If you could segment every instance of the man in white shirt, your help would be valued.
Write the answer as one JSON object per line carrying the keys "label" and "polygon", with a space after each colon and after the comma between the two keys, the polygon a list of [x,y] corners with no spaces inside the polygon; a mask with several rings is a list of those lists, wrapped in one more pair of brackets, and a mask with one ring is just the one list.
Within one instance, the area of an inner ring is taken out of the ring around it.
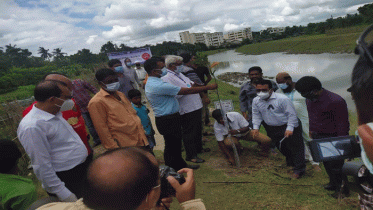
{"label": "man in white shirt", "polygon": [[242,115],[237,112],[228,112],[226,115],[228,126],[226,126],[222,115],[222,111],[219,109],[215,109],[212,114],[212,117],[216,120],[214,124],[214,133],[220,149],[224,153],[228,160],[233,166],[235,162],[234,159],[230,153],[227,148],[232,148],[231,141],[227,138],[228,134],[232,134],[231,139],[234,143],[236,147],[240,150],[242,147],[238,140],[240,139],[250,141],[256,141],[260,145],[261,149],[260,155],[263,156],[268,157],[269,148],[270,148],[271,139],[267,136],[260,133],[254,138],[252,134],[251,129],[248,122]]}
{"label": "man in white shirt", "polygon": [[295,90],[295,82],[293,82],[291,76],[286,72],[279,72],[276,77],[276,82],[278,83],[279,89],[275,92],[281,93],[285,95],[290,98],[291,102],[292,101],[297,113],[297,116],[301,122],[302,128],[302,135],[304,140],[305,148],[305,158],[311,162],[315,171],[321,172],[321,168],[319,167],[319,163],[313,161],[313,159],[309,148],[308,143],[311,139],[309,135],[309,120],[306,102],[304,96],[303,98],[299,92]]}
{"label": "man in white shirt", "polygon": [[17,132],[18,137],[27,154],[29,155],[33,169],[37,177],[42,183],[43,188],[51,195],[57,196],[60,201],[76,201],[77,197],[81,197],[81,185],[84,180],[86,171],[91,159],[87,159],[88,151],[78,135],[67,121],[62,116],[60,109],[71,104],[72,93],[64,83],[57,81],[41,81],[35,88],[34,95],[37,102],[32,109],[22,120],[19,125]]}
{"label": "man in white shirt", "polygon": [[[176,97],[178,100],[180,108],[179,112],[181,117],[182,128],[183,138],[184,147],[186,152],[186,160],[196,163],[202,163],[205,161],[196,155],[203,150],[202,145],[202,108],[203,106],[201,98],[199,94],[190,94],[188,95],[177,95]],[[183,58],[179,56],[170,55],[166,58],[165,62],[168,73],[165,76],[161,77],[162,81],[169,83],[176,86],[184,88],[188,88],[192,87],[194,83],[187,77],[182,74],[178,70],[182,64]],[[209,151],[207,148],[204,150]]]}
{"label": "man in white shirt", "polygon": [[253,100],[252,112],[253,116],[253,128],[254,126],[253,135],[254,137],[259,135],[259,128],[262,123],[266,130],[268,135],[276,145],[279,150],[286,158],[286,162],[288,166],[294,166],[292,177],[297,179],[304,175],[306,166],[305,163],[304,148],[304,144],[302,136],[302,129],[299,125],[299,122],[296,111],[292,102],[287,96],[273,92],[272,83],[268,80],[263,80],[257,83],[256,88],[258,96]]}
{"label": "man in white shirt", "polygon": [[131,59],[127,58],[124,61],[125,67],[123,67],[124,73],[126,76],[130,78],[133,85],[135,89],[139,89],[140,85],[140,81],[137,75],[136,70],[131,67],[132,65]]}

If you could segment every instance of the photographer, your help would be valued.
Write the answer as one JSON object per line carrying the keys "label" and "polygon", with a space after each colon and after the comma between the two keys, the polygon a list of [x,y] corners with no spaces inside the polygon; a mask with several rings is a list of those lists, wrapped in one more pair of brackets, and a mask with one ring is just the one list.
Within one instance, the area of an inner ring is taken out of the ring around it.
{"label": "photographer", "polygon": [[[164,209],[169,207],[172,200],[171,198],[163,198],[161,204],[157,205],[161,192],[161,178],[159,175],[159,168],[156,159],[149,153],[144,150],[137,148],[131,147],[117,149],[107,152],[92,162],[89,168],[86,182],[84,188],[83,198],[74,203],[53,203],[45,205],[38,209],[56,209],[75,210],[90,209],[113,210],[158,209]],[[201,199],[195,199],[195,186],[193,170],[184,168],[178,171],[178,173],[186,173],[185,183],[181,184],[173,177],[168,176],[167,179],[176,192],[175,195],[182,208],[186,210],[191,209],[202,210],[206,209]]]}
{"label": "photographer", "polygon": [[[359,127],[358,128],[358,133],[361,140],[360,142],[361,150],[361,158],[369,171],[369,187],[372,188],[373,160],[373,111],[373,98],[372,94],[373,84],[373,58],[372,54],[373,50],[373,46],[371,41],[366,38],[372,37],[373,31],[373,24],[367,29],[365,30],[358,40],[358,44],[355,50],[355,53],[360,55],[358,60],[353,69],[352,76],[352,86],[347,90],[351,92],[357,109]],[[365,194],[361,193],[359,196],[361,209],[373,209],[373,195],[370,193]]]}

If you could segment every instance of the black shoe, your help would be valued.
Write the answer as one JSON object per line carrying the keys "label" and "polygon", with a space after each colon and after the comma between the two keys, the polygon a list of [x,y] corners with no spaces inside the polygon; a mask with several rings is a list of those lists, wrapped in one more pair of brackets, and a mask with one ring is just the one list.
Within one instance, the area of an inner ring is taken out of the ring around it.
{"label": "black shoe", "polygon": [[337,190],[335,193],[331,194],[332,197],[338,199],[338,198],[342,198],[349,197],[350,195],[348,187],[347,189],[341,190]]}
{"label": "black shoe", "polygon": [[185,167],[188,168],[195,170],[201,167],[199,166],[201,165],[189,165],[189,164]]}
{"label": "black shoe", "polygon": [[194,163],[201,163],[205,162],[205,160],[198,157],[193,157],[195,158],[186,158],[186,160]]}
{"label": "black shoe", "polygon": [[333,185],[329,183],[330,184],[325,185],[324,188],[325,189],[330,191],[334,191],[337,190],[337,186]]}

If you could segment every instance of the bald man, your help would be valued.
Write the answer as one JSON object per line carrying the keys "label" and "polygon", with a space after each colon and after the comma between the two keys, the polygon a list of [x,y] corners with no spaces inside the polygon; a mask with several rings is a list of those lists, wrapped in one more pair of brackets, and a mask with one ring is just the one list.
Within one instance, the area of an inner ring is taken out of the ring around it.
{"label": "bald man", "polygon": [[285,95],[290,98],[294,105],[297,113],[297,117],[300,119],[302,126],[302,135],[304,140],[305,150],[305,158],[310,161],[313,166],[314,170],[318,172],[321,172],[321,168],[319,167],[319,163],[313,161],[309,148],[308,143],[311,139],[309,135],[309,120],[306,102],[305,103],[305,98],[301,96],[299,92],[295,90],[295,85],[296,83],[292,81],[292,77],[286,72],[281,72],[276,75],[276,82],[278,83],[279,89],[276,91]]}
{"label": "bald man", "polygon": [[[49,209],[81,210],[88,209],[115,210],[124,209],[132,210],[149,209],[154,209],[160,196],[161,191],[160,184],[159,169],[157,161],[150,153],[138,148],[131,147],[112,150],[104,154],[95,160],[89,168],[83,198],[74,203],[52,203],[39,208],[40,210]],[[204,210],[205,206],[200,199],[195,199],[195,183],[192,169],[182,169],[177,173],[186,173],[187,175],[185,183],[181,185],[172,177],[167,177],[167,179],[176,191],[176,197],[180,204],[182,209],[187,210],[187,209]],[[170,197],[162,199],[168,208],[171,201]]]}
{"label": "bald man", "polygon": [[31,160],[31,165],[37,178],[41,181],[44,189],[51,195],[55,196],[61,201],[76,201],[81,195],[81,184],[85,176],[87,167],[91,160],[88,155],[88,150],[78,135],[71,126],[63,117],[61,111],[65,107],[66,109],[73,105],[71,91],[68,87],[65,82],[50,80],[45,80],[36,85],[34,92],[34,96],[37,102],[33,106],[31,110],[22,120],[19,125],[17,132],[18,138]]}

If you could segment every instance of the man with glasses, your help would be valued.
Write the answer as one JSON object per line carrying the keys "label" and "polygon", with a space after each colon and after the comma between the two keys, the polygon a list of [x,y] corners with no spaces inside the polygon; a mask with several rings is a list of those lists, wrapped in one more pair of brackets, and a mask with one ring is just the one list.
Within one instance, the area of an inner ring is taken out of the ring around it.
{"label": "man with glasses", "polygon": [[62,108],[71,106],[71,102],[72,94],[66,84],[58,81],[48,80],[44,80],[35,86],[34,95],[37,102],[26,116],[22,120],[19,125],[17,132],[18,137],[21,143],[31,160],[31,165],[37,177],[42,183],[43,188],[52,196],[57,197],[55,200],[70,202],[75,201],[82,196],[81,188],[88,165],[92,159],[88,158],[88,151],[79,136],[70,125],[63,117],[61,111]]}
{"label": "man with glasses", "polygon": [[286,157],[286,164],[293,167],[293,172],[292,177],[297,179],[304,175],[306,166],[305,164],[304,145],[302,134],[302,129],[298,120],[296,111],[292,102],[287,96],[273,92],[271,80],[260,80],[256,86],[257,96],[253,101],[252,109],[253,119],[253,129],[252,134],[255,139],[259,136],[259,128],[262,123],[266,130],[267,134],[272,140],[281,153]]}
{"label": "man with glasses", "polygon": [[[349,136],[349,119],[346,101],[340,96],[323,88],[321,82],[316,77],[310,76],[305,76],[298,80],[295,86],[295,88],[302,96],[306,98],[307,109],[309,114],[309,124],[310,138],[315,139],[328,138],[332,137],[345,136]],[[326,171],[330,180],[329,184],[325,185],[324,189],[337,192],[332,195],[334,197],[338,197],[338,192],[340,191],[343,177],[342,173],[342,169],[344,162],[343,160],[338,160],[334,161],[327,161],[323,162]],[[347,187],[345,192],[341,192],[347,196],[349,193]]]}
{"label": "man with glasses", "polygon": [[[251,128],[252,126],[252,105],[253,99],[257,96],[255,87],[258,82],[262,80],[263,80],[263,75],[261,67],[257,66],[253,66],[248,70],[249,76],[250,81],[247,82],[242,85],[239,95],[240,107],[242,114],[248,121],[250,125]],[[273,92],[274,90],[275,92],[278,88],[277,84],[271,80]]]}

